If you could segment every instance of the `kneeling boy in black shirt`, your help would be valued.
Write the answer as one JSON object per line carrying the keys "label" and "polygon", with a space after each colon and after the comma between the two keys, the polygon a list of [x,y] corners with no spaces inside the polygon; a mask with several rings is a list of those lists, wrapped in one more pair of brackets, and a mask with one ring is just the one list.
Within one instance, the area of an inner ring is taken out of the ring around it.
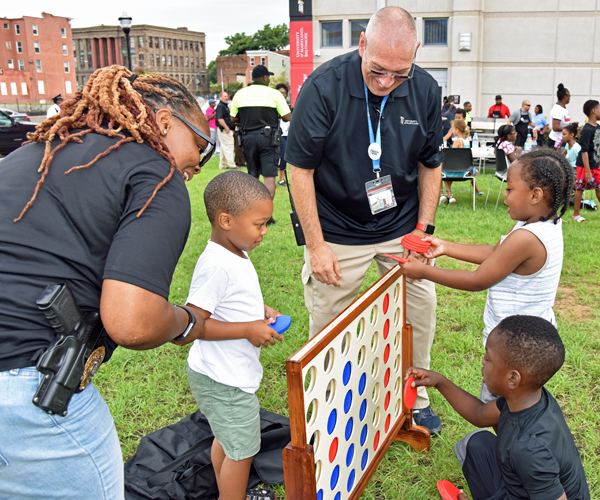
{"label": "kneeling boy in black shirt", "polygon": [[[460,415],[477,427],[497,426],[497,437],[488,431],[477,430],[454,446],[474,500],[529,499],[534,500],[590,500],[590,495],[579,453],[558,403],[543,386],[560,368],[564,362],[565,350],[556,328],[544,319],[532,316],[512,316],[503,320],[490,334],[482,364],[483,379],[492,393],[500,398],[486,404],[460,388],[438,373],[412,367],[407,370],[404,378],[415,377],[414,386],[436,387]],[[466,498],[462,492],[458,498],[462,500]]]}

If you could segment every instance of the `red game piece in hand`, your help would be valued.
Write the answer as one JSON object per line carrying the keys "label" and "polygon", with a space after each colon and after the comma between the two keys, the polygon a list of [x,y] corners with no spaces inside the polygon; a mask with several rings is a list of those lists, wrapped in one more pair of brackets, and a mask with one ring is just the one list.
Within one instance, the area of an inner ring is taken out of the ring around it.
{"label": "red game piece in hand", "polygon": [[403,399],[404,400],[404,404],[407,409],[411,409],[413,408],[417,398],[417,387],[412,387],[412,383],[415,381],[414,377],[409,377],[405,383]]}
{"label": "red game piece in hand", "polygon": [[437,487],[440,494],[443,500],[457,500],[459,493],[460,495],[460,490],[448,480],[439,480],[437,483]]}
{"label": "red game piece in hand", "polygon": [[431,245],[431,241],[422,241],[421,237],[417,235],[411,234],[407,234],[402,238],[401,242],[402,246],[409,250],[414,251],[420,253],[425,253]]}
{"label": "red game piece in hand", "polygon": [[397,261],[402,264],[404,264],[408,262],[408,260],[403,258],[385,253],[383,255],[387,257]]}

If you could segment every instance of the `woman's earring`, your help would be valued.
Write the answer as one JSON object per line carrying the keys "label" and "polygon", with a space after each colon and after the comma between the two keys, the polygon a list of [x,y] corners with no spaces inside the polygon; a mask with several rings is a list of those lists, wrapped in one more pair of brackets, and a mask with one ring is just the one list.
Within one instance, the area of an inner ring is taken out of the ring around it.
{"label": "woman's earring", "polygon": [[167,134],[167,130],[165,129],[163,132],[164,136],[165,135]]}

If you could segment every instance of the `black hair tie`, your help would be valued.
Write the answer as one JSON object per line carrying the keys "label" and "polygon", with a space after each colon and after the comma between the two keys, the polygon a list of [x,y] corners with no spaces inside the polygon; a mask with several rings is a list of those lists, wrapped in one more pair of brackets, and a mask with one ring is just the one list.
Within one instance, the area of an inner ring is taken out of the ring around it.
{"label": "black hair tie", "polygon": [[137,74],[132,74],[129,79],[131,85],[133,85],[133,84],[135,80],[139,75]]}

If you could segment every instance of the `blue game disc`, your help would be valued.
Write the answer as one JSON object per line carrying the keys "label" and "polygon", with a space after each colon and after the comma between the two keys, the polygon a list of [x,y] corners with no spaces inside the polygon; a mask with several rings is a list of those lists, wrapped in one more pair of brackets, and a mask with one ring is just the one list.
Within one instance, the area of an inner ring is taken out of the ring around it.
{"label": "blue game disc", "polygon": [[337,485],[339,478],[340,469],[339,465],[336,465],[332,473],[331,479],[330,482],[330,486],[331,490],[334,490]]}
{"label": "blue game disc", "polygon": [[365,424],[361,432],[360,440],[360,444],[362,447],[365,443],[367,438],[368,431],[367,430],[367,425]]}
{"label": "blue game disc", "polygon": [[364,471],[366,467],[368,459],[368,449],[366,449],[363,454],[361,461],[361,469]]}
{"label": "blue game disc", "polygon": [[275,318],[275,322],[269,326],[274,329],[277,333],[282,334],[290,327],[292,320],[290,316],[286,315],[282,315]]}
{"label": "blue game disc", "polygon": [[359,383],[359,395],[363,396],[362,395],[365,389],[366,385],[366,375],[367,374],[363,373],[360,378]]}
{"label": "blue game disc", "polygon": [[347,414],[349,411],[352,405],[352,391],[350,390],[348,390],[344,402],[344,412]]}
{"label": "blue game disc", "polygon": [[350,379],[351,373],[351,363],[349,362],[347,362],[344,368],[343,373],[343,384],[346,385],[347,385]]}
{"label": "blue game disc", "polygon": [[355,477],[355,471],[354,469],[350,472],[347,485],[347,491],[350,493],[354,485]]}
{"label": "blue game disc", "polygon": [[335,428],[337,420],[337,413],[336,409],[333,409],[330,413],[327,424],[327,428],[328,434],[332,434]]}
{"label": "blue game disc", "polygon": [[321,488],[317,493],[317,500],[323,500],[323,491]]}
{"label": "blue game disc", "polygon": [[359,417],[361,422],[365,418],[367,407],[366,398],[361,404],[359,412]]}
{"label": "blue game disc", "polygon": [[354,444],[351,444],[348,450],[346,460],[346,464],[349,468],[354,458]]}
{"label": "blue game disc", "polygon": [[346,441],[349,441],[353,431],[353,419],[354,418],[350,417],[347,423],[345,430],[345,437]]}

